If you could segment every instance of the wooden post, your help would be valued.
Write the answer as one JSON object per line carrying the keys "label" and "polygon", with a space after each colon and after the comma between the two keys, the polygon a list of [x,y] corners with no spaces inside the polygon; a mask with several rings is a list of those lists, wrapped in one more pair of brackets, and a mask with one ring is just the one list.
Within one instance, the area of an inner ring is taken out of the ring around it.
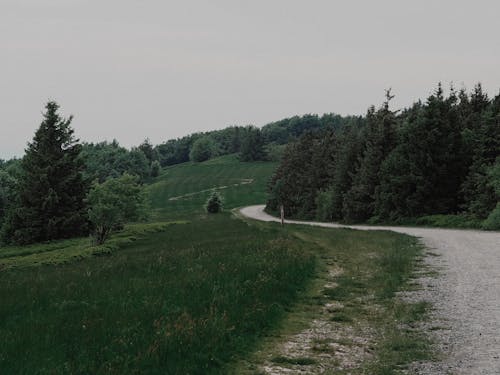
{"label": "wooden post", "polygon": [[282,204],[280,207],[281,224],[283,227],[284,225],[284,207]]}

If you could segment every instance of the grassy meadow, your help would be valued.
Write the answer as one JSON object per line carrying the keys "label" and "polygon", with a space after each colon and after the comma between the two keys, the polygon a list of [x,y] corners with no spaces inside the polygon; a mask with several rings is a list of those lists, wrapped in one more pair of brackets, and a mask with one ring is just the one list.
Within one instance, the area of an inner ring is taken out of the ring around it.
{"label": "grassy meadow", "polygon": [[250,162],[240,163],[235,155],[229,155],[210,160],[202,163],[187,163],[166,168],[162,173],[148,188],[155,219],[189,218],[204,213],[203,206],[212,189],[217,189],[224,196],[224,206],[226,210],[238,207],[263,203],[266,199],[266,192],[268,181],[278,164],[270,162]]}
{"label": "grassy meadow", "polygon": [[[331,316],[339,324],[348,324],[364,319],[377,329],[376,357],[367,365],[372,373],[389,373],[414,359],[422,358],[425,351],[420,337],[407,337],[399,326],[413,308],[393,303],[395,292],[406,285],[416,265],[419,249],[413,240],[401,235],[385,232],[374,233],[302,227],[282,227],[272,223],[260,223],[238,219],[229,212],[230,208],[265,202],[265,186],[276,165],[272,163],[240,163],[232,155],[198,164],[188,163],[168,168],[147,187],[151,200],[153,223],[131,225],[113,236],[105,248],[91,247],[88,239],[78,239],[18,248],[0,247],[0,374],[209,374],[242,373],[256,366],[240,367],[241,361],[261,361],[251,355],[279,332],[288,332],[290,316],[318,307],[317,286],[331,263],[339,264],[346,271],[337,281],[338,287],[321,293],[322,299],[341,300],[347,308]],[[203,204],[214,187],[224,196],[226,212],[215,215],[204,214]],[[380,315],[372,315],[355,303],[364,295],[371,296],[370,303],[382,306]],[[293,366],[311,366],[315,361],[303,361],[285,358]],[[402,342],[399,346],[393,344],[391,337]],[[388,364],[381,368],[379,359]]]}

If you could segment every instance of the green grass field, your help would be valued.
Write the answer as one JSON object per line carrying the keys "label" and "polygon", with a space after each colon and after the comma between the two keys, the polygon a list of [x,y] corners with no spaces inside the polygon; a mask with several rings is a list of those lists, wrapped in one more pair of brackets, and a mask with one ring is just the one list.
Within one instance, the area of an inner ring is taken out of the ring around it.
{"label": "green grass field", "polygon": [[269,162],[256,162],[240,163],[233,154],[201,163],[188,163],[166,168],[160,177],[148,187],[155,219],[161,219],[184,218],[203,213],[203,206],[213,188],[219,191],[224,198],[225,210],[237,207],[265,202],[267,183],[277,164]]}
{"label": "green grass field", "polygon": [[[302,227],[282,229],[279,225],[243,221],[229,214],[230,208],[264,202],[266,184],[275,167],[274,163],[240,163],[233,157],[225,157],[198,164],[186,164],[168,168],[149,187],[154,223],[133,225],[114,235],[107,250],[91,247],[88,239],[78,239],[18,248],[0,248],[0,353],[0,373],[11,374],[215,374],[234,373],[236,364],[248,357],[272,333],[286,328],[288,314],[304,307],[303,297],[309,295],[324,271],[326,254],[351,272],[347,278],[339,281],[339,289],[330,298],[356,299],[363,293],[376,293],[389,312],[394,292],[404,285],[414,266],[416,252],[400,253],[412,243],[407,237],[390,233],[360,233],[355,231],[334,231]],[[213,188],[218,188],[226,202],[226,212],[215,215],[204,214],[203,204]],[[392,314],[389,319],[380,321],[381,348],[385,348],[382,338],[390,334],[396,337],[399,332]],[[372,271],[372,279],[361,287],[349,283],[365,266]],[[389,368],[401,365],[401,358],[389,349],[380,351],[380,356],[388,358]],[[335,318],[345,324],[357,316],[354,308]],[[373,254],[380,260],[373,263]],[[303,365],[315,362],[304,360]]]}

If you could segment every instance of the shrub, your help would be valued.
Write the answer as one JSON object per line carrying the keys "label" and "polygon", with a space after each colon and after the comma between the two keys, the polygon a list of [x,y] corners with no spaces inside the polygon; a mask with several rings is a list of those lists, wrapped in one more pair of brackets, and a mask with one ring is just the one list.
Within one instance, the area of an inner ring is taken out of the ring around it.
{"label": "shrub", "polygon": [[205,208],[208,213],[217,213],[222,211],[223,205],[223,200],[220,194],[216,191],[214,191],[207,201],[205,207]]}
{"label": "shrub", "polygon": [[500,203],[498,203],[496,208],[492,211],[488,217],[483,223],[482,228],[486,230],[500,230]]}

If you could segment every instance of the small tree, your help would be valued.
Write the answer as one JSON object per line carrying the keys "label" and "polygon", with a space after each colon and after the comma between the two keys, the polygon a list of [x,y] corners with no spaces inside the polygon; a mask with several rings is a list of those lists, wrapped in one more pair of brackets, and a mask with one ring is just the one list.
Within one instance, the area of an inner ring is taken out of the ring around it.
{"label": "small tree", "polygon": [[223,200],[219,192],[215,191],[214,191],[207,201],[205,207],[206,211],[209,213],[218,213],[222,211],[223,205]]}
{"label": "small tree", "polygon": [[92,223],[94,236],[97,244],[101,244],[105,242],[109,236],[112,230],[124,224],[125,222],[139,219],[144,212],[145,202],[145,198],[137,177],[127,174],[117,178],[112,178],[100,184],[96,182],[92,187],[88,195],[88,203],[90,207],[88,212],[90,222]]}

